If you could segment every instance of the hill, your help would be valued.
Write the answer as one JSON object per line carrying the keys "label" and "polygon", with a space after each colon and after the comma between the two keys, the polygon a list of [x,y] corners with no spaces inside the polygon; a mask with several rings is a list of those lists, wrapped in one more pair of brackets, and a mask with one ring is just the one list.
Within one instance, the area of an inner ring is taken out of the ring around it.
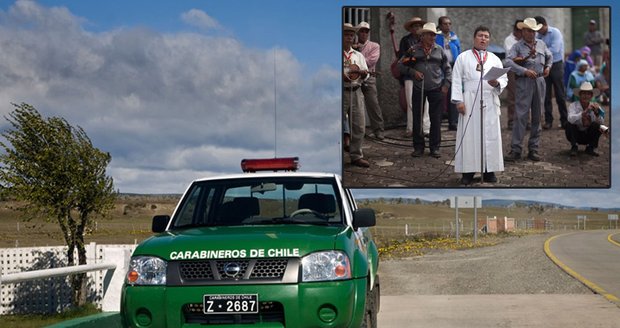
{"label": "hill", "polygon": [[[572,206],[550,202],[544,202],[532,200],[493,199],[482,199],[482,207],[510,208],[521,207],[541,207],[549,209],[572,209],[588,211],[620,212],[620,207],[607,208],[603,208],[584,206]],[[371,203],[382,202],[388,204],[430,205],[435,204],[449,205],[449,199],[438,201],[431,201],[418,198],[389,198],[379,197],[377,198],[362,198],[358,199],[358,203]]]}

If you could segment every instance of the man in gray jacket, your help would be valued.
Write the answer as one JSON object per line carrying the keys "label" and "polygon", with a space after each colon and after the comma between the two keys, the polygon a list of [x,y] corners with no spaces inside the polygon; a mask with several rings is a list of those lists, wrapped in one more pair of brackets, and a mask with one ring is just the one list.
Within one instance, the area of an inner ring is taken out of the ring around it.
{"label": "man in gray jacket", "polygon": [[542,24],[538,24],[534,18],[527,18],[516,26],[522,31],[522,39],[512,46],[504,63],[516,74],[516,102],[512,133],[511,152],[503,158],[507,162],[513,162],[521,158],[522,144],[531,110],[531,128],[528,143],[528,158],[533,161],[541,161],[538,152],[541,127],[541,111],[544,105],[546,87],[545,79],[549,74],[552,64],[552,54],[542,40],[536,40],[536,32],[542,28]]}
{"label": "man in gray jacket", "polygon": [[417,32],[421,40],[405,53],[398,64],[401,74],[412,77],[413,81],[412,109],[413,113],[413,157],[421,157],[424,153],[425,144],[422,129],[422,112],[424,104],[423,100],[428,100],[430,121],[431,122],[429,144],[430,156],[437,158],[441,157],[439,150],[441,139],[441,122],[444,103],[451,84],[451,67],[442,47],[435,43],[435,38],[438,33],[435,23],[427,23]]}

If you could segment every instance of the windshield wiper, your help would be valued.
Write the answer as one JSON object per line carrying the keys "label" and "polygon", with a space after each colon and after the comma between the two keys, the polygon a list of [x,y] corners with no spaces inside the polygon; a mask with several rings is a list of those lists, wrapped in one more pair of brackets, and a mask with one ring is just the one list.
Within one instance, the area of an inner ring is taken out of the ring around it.
{"label": "windshield wiper", "polygon": [[294,219],[286,217],[288,218],[278,218],[266,219],[258,221],[244,223],[244,225],[251,225],[274,224],[304,224],[315,225],[326,226],[331,224],[326,221],[321,220],[317,221],[313,221]]}
{"label": "windshield wiper", "polygon": [[173,230],[180,229],[185,229],[199,227],[209,226],[213,226],[213,224],[201,223],[190,223],[188,224],[177,226],[172,227]]}

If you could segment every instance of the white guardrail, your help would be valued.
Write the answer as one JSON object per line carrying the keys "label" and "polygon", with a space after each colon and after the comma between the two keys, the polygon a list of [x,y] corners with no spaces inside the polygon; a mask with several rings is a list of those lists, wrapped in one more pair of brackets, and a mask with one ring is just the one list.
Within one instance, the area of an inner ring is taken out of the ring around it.
{"label": "white guardrail", "polygon": [[13,273],[0,275],[0,285],[14,284],[24,282],[55,277],[66,276],[73,274],[105,270],[106,272],[103,278],[101,307],[104,312],[111,311],[120,311],[120,300],[122,287],[132,251],[131,248],[110,247],[108,248],[103,248],[103,253],[100,258],[105,262],[65,267]]}

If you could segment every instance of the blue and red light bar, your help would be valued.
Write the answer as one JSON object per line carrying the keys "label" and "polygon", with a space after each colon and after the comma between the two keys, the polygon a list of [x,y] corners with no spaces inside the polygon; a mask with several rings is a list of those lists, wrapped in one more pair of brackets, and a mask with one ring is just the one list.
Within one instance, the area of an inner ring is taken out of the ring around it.
{"label": "blue and red light bar", "polygon": [[243,172],[271,171],[296,171],[299,167],[299,161],[298,157],[288,157],[284,158],[279,158],[257,159],[243,159],[241,162],[241,167]]}

